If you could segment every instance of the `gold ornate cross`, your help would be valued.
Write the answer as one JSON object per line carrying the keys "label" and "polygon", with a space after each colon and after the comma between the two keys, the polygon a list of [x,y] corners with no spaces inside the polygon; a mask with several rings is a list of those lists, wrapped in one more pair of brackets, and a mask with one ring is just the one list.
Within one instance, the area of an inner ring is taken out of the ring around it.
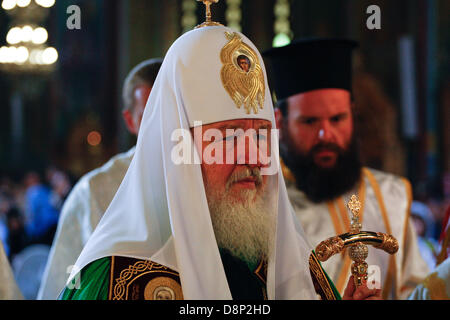
{"label": "gold ornate cross", "polygon": [[361,203],[356,195],[352,195],[351,199],[348,203],[348,207],[350,210],[352,214],[352,220],[351,225],[350,232],[355,234],[361,231],[362,226],[359,219],[359,216],[361,208]]}
{"label": "gold ornate cross", "polygon": [[202,2],[206,7],[206,21],[199,25],[195,27],[196,29],[199,28],[209,26],[222,26],[221,24],[216,22],[212,21],[211,5],[219,2],[219,0],[197,0],[198,2]]}
{"label": "gold ornate cross", "polygon": [[368,264],[364,261],[368,256],[368,248],[367,244],[374,246],[376,248],[381,249],[390,254],[394,254],[399,250],[398,242],[393,236],[377,232],[361,231],[362,227],[359,218],[361,208],[361,204],[357,196],[353,195],[348,203],[348,207],[352,213],[352,220],[349,233],[336,236],[328,239],[322,242],[317,246],[315,251],[318,259],[322,262],[326,261],[332,256],[343,251],[345,248],[349,248],[349,255],[353,262],[351,269],[352,274],[354,277],[355,286],[359,286],[368,280]]}
{"label": "gold ornate cross", "polygon": [[354,215],[359,216],[359,214],[361,207],[361,203],[356,195],[352,195],[351,199],[348,204],[348,208],[350,209],[353,214]]}

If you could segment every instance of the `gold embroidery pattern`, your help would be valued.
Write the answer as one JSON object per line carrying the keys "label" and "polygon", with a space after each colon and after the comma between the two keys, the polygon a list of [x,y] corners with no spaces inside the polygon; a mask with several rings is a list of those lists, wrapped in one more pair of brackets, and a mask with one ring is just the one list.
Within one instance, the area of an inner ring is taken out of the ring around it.
{"label": "gold embroidery pattern", "polygon": [[254,273],[266,286],[267,272],[268,264],[266,260],[261,260],[260,264],[254,272]]}
{"label": "gold embroidery pattern", "polygon": [[150,272],[154,271],[172,273],[169,268],[158,264],[151,261],[137,261],[134,265],[130,265],[127,269],[122,270],[118,279],[116,279],[116,283],[113,290],[113,296],[112,300],[125,300],[126,296],[127,286],[128,282],[133,279],[135,275],[145,272]]}
{"label": "gold embroidery pattern", "polygon": [[377,233],[379,236],[383,238],[383,239],[382,243],[378,246],[373,246],[376,248],[383,250],[391,255],[397,253],[397,252],[399,248],[399,244],[396,238],[395,238],[391,235],[389,235],[381,233]]}
{"label": "gold embroidery pattern", "polygon": [[146,285],[144,293],[145,300],[183,300],[183,296],[181,287],[178,282],[170,278],[166,277],[159,277],[152,280]]}
{"label": "gold embroidery pattern", "polygon": [[334,237],[333,237],[321,242],[316,248],[316,253],[319,260],[323,262],[326,261],[332,256],[336,254],[341,252],[344,248],[345,245],[343,240],[338,236]]}
{"label": "gold embroidery pattern", "polygon": [[336,300],[336,297],[321,267],[319,263],[315,257],[314,254],[311,254],[309,262],[310,268],[310,270],[318,284],[322,290],[325,295],[327,301],[328,300]]}
{"label": "gold embroidery pattern", "polygon": [[[253,49],[242,41],[241,37],[236,33],[225,32],[226,36],[229,41],[221,51],[221,61],[223,65],[221,72],[221,80],[226,90],[235,103],[238,108],[245,107],[247,114],[251,114],[252,110],[257,115],[260,109],[264,109],[265,93],[265,84],[264,75],[257,55]],[[247,70],[239,65],[238,59],[247,59]]]}
{"label": "gold embroidery pattern", "polygon": [[[362,170],[368,179],[371,186],[375,194],[382,217],[386,228],[387,234],[392,234],[389,220],[386,208],[384,203],[383,198],[380,187],[372,173],[369,169],[365,168]],[[397,283],[397,273],[396,260],[395,255],[391,255],[389,259],[389,263],[387,275],[385,281],[384,287],[382,295],[383,299],[387,299],[393,285]],[[394,299],[397,299],[398,294],[398,290],[399,289],[395,290]]]}

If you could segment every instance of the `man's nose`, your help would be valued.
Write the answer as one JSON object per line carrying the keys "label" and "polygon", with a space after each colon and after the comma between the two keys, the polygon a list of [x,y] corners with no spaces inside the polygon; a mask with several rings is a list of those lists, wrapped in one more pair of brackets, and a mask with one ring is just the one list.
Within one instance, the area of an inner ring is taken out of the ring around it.
{"label": "man's nose", "polygon": [[321,122],[318,132],[318,136],[317,137],[319,141],[324,142],[333,142],[334,140],[333,128],[328,120],[325,120]]}
{"label": "man's nose", "polygon": [[262,167],[260,151],[258,144],[258,140],[256,135],[246,135],[248,136],[243,136],[239,139],[238,143],[237,152],[237,164],[245,164],[251,167]]}

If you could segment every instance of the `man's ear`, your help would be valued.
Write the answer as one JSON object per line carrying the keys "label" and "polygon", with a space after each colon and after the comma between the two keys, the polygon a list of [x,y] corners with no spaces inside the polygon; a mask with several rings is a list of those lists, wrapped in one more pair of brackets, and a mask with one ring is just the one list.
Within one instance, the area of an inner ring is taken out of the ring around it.
{"label": "man's ear", "polygon": [[125,109],[122,113],[123,118],[129,132],[135,135],[137,135],[137,129],[132,115],[129,109],[126,110]]}
{"label": "man's ear", "polygon": [[275,120],[276,126],[279,131],[279,138],[282,139],[283,117],[281,110],[279,108],[275,108],[274,110],[275,116]]}
{"label": "man's ear", "polygon": [[274,110],[275,116],[275,120],[277,129],[281,130],[282,128],[283,116],[281,110],[279,108],[275,108]]}

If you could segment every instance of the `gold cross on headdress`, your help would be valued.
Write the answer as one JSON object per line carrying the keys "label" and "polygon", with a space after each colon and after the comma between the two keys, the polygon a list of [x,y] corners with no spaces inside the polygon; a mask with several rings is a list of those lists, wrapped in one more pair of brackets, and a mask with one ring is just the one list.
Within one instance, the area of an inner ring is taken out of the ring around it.
{"label": "gold cross on headdress", "polygon": [[203,2],[203,3],[206,7],[206,21],[203,23],[197,26],[196,29],[199,28],[209,26],[222,26],[221,24],[213,21],[212,22],[211,5],[219,2],[219,0],[196,0],[199,2]]}

